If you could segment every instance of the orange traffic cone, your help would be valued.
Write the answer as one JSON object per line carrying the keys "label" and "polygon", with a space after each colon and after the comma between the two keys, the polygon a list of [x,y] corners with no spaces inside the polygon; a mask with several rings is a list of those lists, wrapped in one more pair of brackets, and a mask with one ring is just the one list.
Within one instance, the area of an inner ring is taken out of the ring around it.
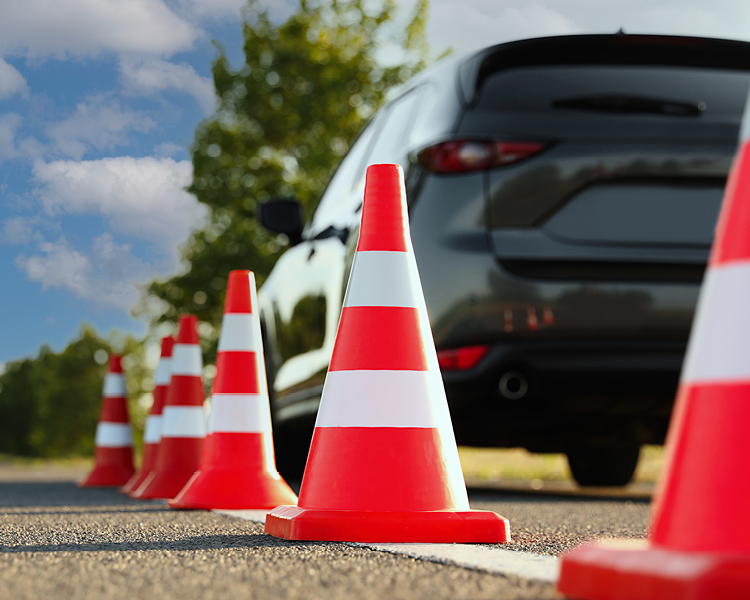
{"label": "orange traffic cone", "polygon": [[205,434],[204,394],[202,380],[202,355],[197,330],[197,319],[195,315],[181,315],[179,321],[179,333],[173,349],[171,365],[171,379],[161,418],[161,441],[159,445],[155,471],[149,474],[139,488],[132,493],[132,497],[146,499],[163,498],[170,499],[175,497],[198,468]]}
{"label": "orange traffic cone", "polygon": [[99,424],[97,426],[95,444],[95,467],[79,485],[83,487],[110,487],[121,486],[128,481],[134,472],[133,455],[133,437],[127,407],[126,388],[121,363],[121,357],[114,354],[110,356],[109,370],[105,377],[102,405]]}
{"label": "orange traffic cone", "polygon": [[271,420],[254,277],[253,272],[240,270],[229,273],[226,303],[218,349],[216,377],[214,383],[208,429],[199,470],[169,505],[174,508],[191,509],[265,509],[288,503],[296,504],[297,497],[277,472],[274,457]]}
{"label": "orange traffic cone", "polygon": [[267,517],[265,532],[284,539],[367,542],[504,542],[510,540],[508,521],[493,512],[470,510],[439,367],[409,233],[402,171],[398,165],[376,165],[368,167],[360,235],[301,489],[298,507],[278,506]]}
{"label": "orange traffic cone", "polygon": [[144,443],[142,465],[120,491],[124,493],[129,493],[138,489],[149,474],[155,469],[159,444],[161,440],[161,417],[171,377],[171,358],[174,341],[173,336],[167,336],[161,340],[161,354],[154,377],[153,403],[146,421],[143,439]]}
{"label": "orange traffic cone", "polygon": [[588,600],[616,600],[636,598],[640,600],[682,599],[707,600],[750,598],[750,437],[750,313],[746,307],[750,300],[750,142],[746,141],[732,167],[708,267],[701,291],[667,440],[664,471],[655,496],[649,541],[638,544],[590,544],[563,556],[558,590],[571,597]]}

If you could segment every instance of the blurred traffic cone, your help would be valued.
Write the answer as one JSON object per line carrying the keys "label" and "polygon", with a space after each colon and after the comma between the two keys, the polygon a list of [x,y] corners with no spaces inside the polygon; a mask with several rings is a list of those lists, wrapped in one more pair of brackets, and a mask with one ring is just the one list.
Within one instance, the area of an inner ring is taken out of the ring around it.
{"label": "blurred traffic cone", "polygon": [[193,509],[264,509],[287,503],[296,504],[297,497],[277,472],[274,457],[271,420],[254,277],[253,272],[240,270],[229,273],[226,303],[218,349],[216,377],[214,381],[207,435],[203,449],[200,468],[177,496],[169,504],[172,508]]}
{"label": "blurred traffic cone", "polygon": [[126,389],[120,355],[110,355],[109,370],[105,377],[102,405],[99,422],[97,426],[95,444],[95,467],[79,485],[83,487],[108,487],[121,486],[131,478],[134,472],[133,453],[133,439],[127,406]]}
{"label": "blurred traffic cone", "polygon": [[707,272],[702,286],[666,444],[664,471],[654,498],[652,524],[648,541],[635,546],[623,543],[590,544],[564,555],[558,587],[562,593],[583,600],[616,600],[636,598],[640,600],[682,599],[707,600],[750,598],[750,434],[750,313],[747,308],[750,297],[750,143],[746,139],[730,173]]}
{"label": "blurred traffic cone", "polygon": [[204,439],[206,433],[202,376],[202,358],[197,329],[197,317],[193,315],[181,315],[179,321],[179,333],[173,348],[171,378],[161,418],[161,441],[158,449],[156,467],[146,478],[139,488],[131,493],[131,497],[144,499],[163,498],[170,499],[175,497],[198,468]]}
{"label": "blurred traffic cone", "polygon": [[143,439],[144,443],[142,465],[120,491],[124,493],[129,493],[138,489],[149,474],[155,469],[159,443],[161,439],[161,418],[171,376],[171,359],[174,339],[171,335],[161,339],[161,354],[154,377],[153,403],[146,421]]}
{"label": "blurred traffic cone", "polygon": [[368,542],[504,542],[510,540],[508,521],[493,512],[470,510],[439,367],[409,233],[402,171],[398,165],[376,165],[368,167],[360,235],[302,484],[298,507],[278,506],[266,518],[266,533],[287,539]]}

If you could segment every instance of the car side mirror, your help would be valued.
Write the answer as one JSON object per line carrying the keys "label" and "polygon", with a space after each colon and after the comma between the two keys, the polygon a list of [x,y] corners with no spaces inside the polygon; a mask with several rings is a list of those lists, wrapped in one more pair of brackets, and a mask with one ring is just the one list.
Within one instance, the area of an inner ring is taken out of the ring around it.
{"label": "car side mirror", "polygon": [[285,234],[289,239],[291,246],[299,243],[304,226],[302,206],[295,198],[275,198],[259,204],[258,212],[261,225],[266,229],[274,233],[281,234]]}

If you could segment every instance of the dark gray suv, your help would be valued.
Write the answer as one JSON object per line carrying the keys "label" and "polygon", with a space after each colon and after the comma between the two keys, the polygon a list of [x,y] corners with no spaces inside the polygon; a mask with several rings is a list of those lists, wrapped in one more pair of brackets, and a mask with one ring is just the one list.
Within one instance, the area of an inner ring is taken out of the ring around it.
{"label": "dark gray suv", "polygon": [[271,201],[261,208],[261,220],[268,228],[299,240],[281,257],[259,294],[280,469],[292,475],[304,462],[333,343],[358,230],[366,166],[377,163],[399,163],[405,170],[412,236],[458,443],[479,446],[521,446],[535,452],[565,452],[577,482],[589,485],[623,485],[632,478],[641,444],[663,442],[698,292],[750,82],[750,44],[713,39],[615,34],[546,38],[507,43],[460,57],[449,57],[415,77],[367,124],[336,172],[304,231],[293,200]]}

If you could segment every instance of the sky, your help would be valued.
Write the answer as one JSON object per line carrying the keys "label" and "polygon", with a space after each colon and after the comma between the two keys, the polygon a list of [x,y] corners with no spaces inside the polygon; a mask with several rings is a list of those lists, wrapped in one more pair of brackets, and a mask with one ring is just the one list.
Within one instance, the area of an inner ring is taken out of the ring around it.
{"label": "sky", "polygon": [[[59,351],[79,333],[82,323],[91,323],[104,337],[113,329],[143,334],[147,321],[130,314],[140,297],[138,286],[180,272],[180,247],[205,217],[205,208],[184,190],[193,175],[188,153],[196,125],[214,112],[215,104],[210,68],[220,43],[235,66],[242,64],[241,10],[246,0],[0,0],[0,363],[36,354],[43,343]],[[548,35],[614,32],[680,34],[750,40],[750,1],[736,0],[510,0],[431,0],[426,34],[435,57],[448,48],[465,51],[511,40]],[[275,20],[282,20],[294,10],[295,0],[262,0]],[[402,20],[412,12],[415,0],[395,0]]]}

